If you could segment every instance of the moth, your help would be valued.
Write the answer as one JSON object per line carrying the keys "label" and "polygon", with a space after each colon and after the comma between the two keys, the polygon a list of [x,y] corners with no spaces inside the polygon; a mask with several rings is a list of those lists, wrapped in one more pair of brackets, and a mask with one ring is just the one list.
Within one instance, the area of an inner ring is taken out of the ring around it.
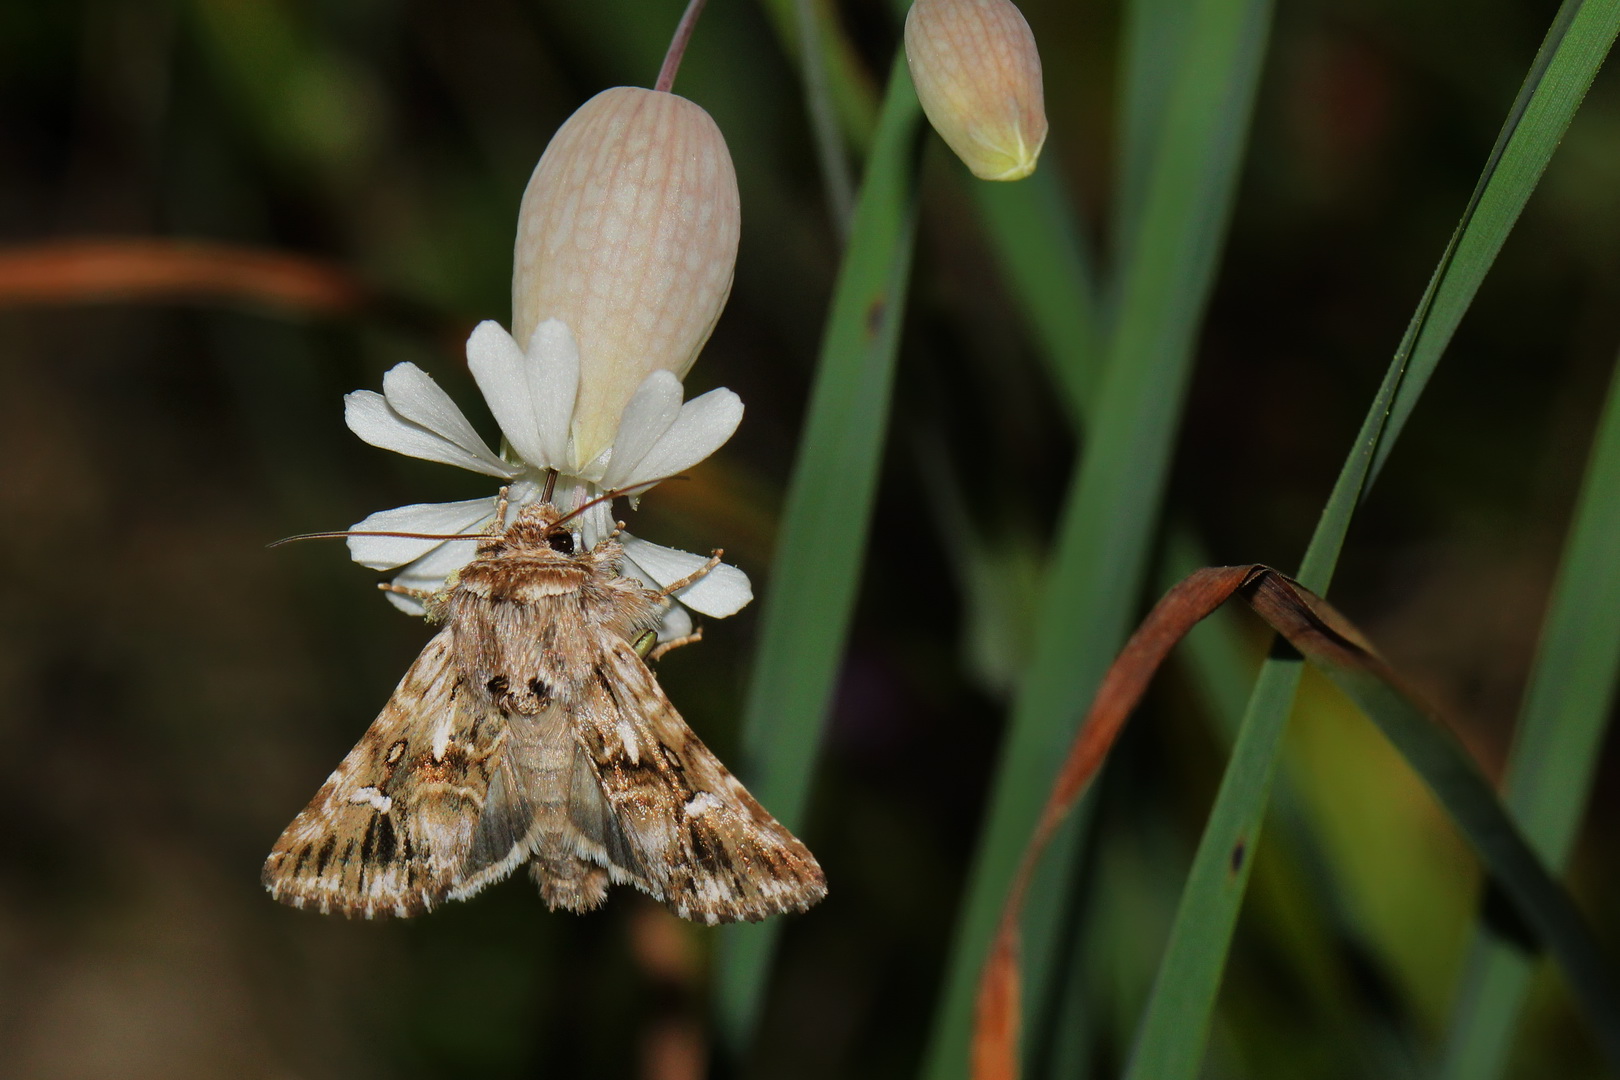
{"label": "moth", "polygon": [[492,532],[478,541],[476,557],[427,601],[430,619],[443,625],[412,665],[375,721],[277,841],[263,868],[263,883],[277,901],[353,917],[410,916],[476,893],[525,864],[549,907],[584,912],[602,904],[611,885],[631,885],[663,903],[684,919],[715,924],[804,910],[825,896],[825,875],[808,849],[765,810],[685,724],[644,662],[669,595],[714,566],[658,591],[620,574],[622,548],[611,535],[586,551],[564,515],[549,502],[529,504],[506,528],[504,501]]}

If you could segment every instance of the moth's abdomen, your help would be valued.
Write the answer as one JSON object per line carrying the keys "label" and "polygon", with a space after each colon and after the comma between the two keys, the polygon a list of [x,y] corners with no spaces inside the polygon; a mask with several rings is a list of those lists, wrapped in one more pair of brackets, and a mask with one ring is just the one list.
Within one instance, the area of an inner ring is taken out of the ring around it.
{"label": "moth's abdomen", "polygon": [[542,899],[552,910],[563,909],[579,913],[590,911],[602,905],[607,897],[611,880],[608,870],[576,855],[554,856],[541,852],[530,861],[530,872],[539,889]]}

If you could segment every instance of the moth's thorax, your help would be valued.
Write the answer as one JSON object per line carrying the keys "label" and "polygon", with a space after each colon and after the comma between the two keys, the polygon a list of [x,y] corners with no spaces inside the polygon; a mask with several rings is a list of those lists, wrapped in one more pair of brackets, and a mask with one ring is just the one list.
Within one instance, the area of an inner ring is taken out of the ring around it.
{"label": "moth's thorax", "polygon": [[480,556],[462,570],[457,583],[457,590],[484,600],[502,602],[533,603],[546,598],[577,593],[591,575],[592,569],[568,557],[544,557],[523,552],[505,552],[488,556]]}
{"label": "moth's thorax", "polygon": [[506,715],[535,715],[554,702],[568,708],[594,685],[589,676],[612,646],[658,624],[664,601],[638,581],[620,576],[623,551],[616,539],[606,538],[589,550],[579,550],[579,540],[549,503],[526,506],[505,532],[480,543],[477,556],[460,571],[445,599],[441,617],[452,626],[458,667]]}

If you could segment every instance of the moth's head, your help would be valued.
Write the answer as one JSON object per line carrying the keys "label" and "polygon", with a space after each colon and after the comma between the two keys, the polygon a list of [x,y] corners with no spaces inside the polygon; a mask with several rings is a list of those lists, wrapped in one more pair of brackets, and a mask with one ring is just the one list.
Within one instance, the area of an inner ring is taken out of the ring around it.
{"label": "moth's head", "polygon": [[524,507],[503,536],[498,539],[498,545],[510,549],[546,550],[565,556],[575,556],[583,550],[582,536],[573,529],[578,524],[578,518],[567,518],[551,503],[534,503]]}

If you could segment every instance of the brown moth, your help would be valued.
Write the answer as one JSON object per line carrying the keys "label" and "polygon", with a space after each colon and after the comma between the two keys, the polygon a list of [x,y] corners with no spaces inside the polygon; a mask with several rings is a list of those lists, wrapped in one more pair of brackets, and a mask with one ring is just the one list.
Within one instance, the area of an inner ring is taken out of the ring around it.
{"label": "brown moth", "polygon": [[619,574],[622,549],[612,536],[581,552],[565,518],[549,503],[536,503],[478,542],[477,556],[428,601],[429,618],[444,624],[400,682],[381,714],[277,841],[263,868],[263,883],[277,901],[352,916],[409,916],[475,893],[526,863],[548,906],[586,912],[604,902],[610,884],[632,884],[684,918],[714,924],[807,909],[826,894],[822,870],[804,845],[764,810],[687,726],[662,691],[638,647],[651,643],[670,594],[708,571],[656,591]]}

